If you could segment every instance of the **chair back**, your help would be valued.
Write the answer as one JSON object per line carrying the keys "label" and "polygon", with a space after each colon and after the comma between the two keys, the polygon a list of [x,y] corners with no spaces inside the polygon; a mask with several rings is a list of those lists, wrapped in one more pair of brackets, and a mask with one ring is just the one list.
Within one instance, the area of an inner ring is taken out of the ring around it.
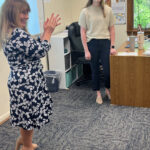
{"label": "chair back", "polygon": [[78,23],[79,22],[73,22],[73,23],[69,25],[68,30],[68,35],[70,42],[71,48],[71,52],[72,64],[89,64],[89,60],[86,60],[84,54],[85,56],[84,51],[84,49],[82,44],[80,32],[80,27]]}
{"label": "chair back", "polygon": [[84,52],[84,50],[81,39],[80,31],[80,27],[78,23],[79,22],[73,22],[70,26],[69,24],[68,31],[68,35],[70,42],[72,50],[73,51],[79,51]]}

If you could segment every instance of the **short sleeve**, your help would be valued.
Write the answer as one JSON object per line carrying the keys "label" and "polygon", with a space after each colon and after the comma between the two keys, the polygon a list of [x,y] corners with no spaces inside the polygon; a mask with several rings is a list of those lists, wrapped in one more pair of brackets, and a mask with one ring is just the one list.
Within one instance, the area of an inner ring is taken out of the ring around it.
{"label": "short sleeve", "polygon": [[110,27],[114,25],[115,21],[113,13],[111,7],[110,9],[110,14],[109,18],[110,16],[109,27]]}
{"label": "short sleeve", "polygon": [[79,20],[79,24],[80,26],[85,28],[86,30],[87,28],[86,15],[86,8],[82,10],[80,14]]}
{"label": "short sleeve", "polygon": [[45,56],[50,48],[50,44],[46,40],[42,41],[40,39],[36,40],[35,39],[31,37],[32,36],[23,30],[18,28],[13,31],[13,34],[11,38],[13,46],[17,48],[18,50],[22,51],[25,55],[29,57],[33,57],[40,58]]}

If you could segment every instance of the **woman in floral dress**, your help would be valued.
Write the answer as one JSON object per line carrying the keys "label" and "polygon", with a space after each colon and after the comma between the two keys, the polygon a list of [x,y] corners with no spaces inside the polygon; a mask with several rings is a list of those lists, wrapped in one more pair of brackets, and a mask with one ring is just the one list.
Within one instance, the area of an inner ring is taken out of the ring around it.
{"label": "woman in floral dress", "polygon": [[8,80],[8,86],[10,97],[10,111],[11,117],[10,119],[12,126],[20,128],[20,136],[16,143],[16,150],[19,150],[20,145],[22,145],[22,150],[33,150],[37,148],[37,144],[33,144],[32,141],[33,131],[35,128],[39,128],[49,122],[49,116],[51,115],[52,111],[51,107],[52,101],[50,94],[47,89],[45,79],[42,70],[43,66],[42,66],[40,58],[44,57],[50,48],[49,40],[56,26],[58,27],[60,19],[59,15],[52,14],[45,22],[43,26],[44,28],[44,32],[38,40],[33,39],[26,29],[28,17],[30,10],[29,4],[24,0],[5,0],[1,10],[0,31],[0,42],[10,67],[10,74]]}

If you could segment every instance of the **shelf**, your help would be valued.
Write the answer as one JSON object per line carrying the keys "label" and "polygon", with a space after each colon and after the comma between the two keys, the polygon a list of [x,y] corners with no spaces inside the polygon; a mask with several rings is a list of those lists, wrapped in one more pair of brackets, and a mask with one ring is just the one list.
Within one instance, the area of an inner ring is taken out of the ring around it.
{"label": "shelf", "polygon": [[70,53],[66,55],[65,56],[65,70],[68,70],[71,66],[71,54]]}
{"label": "shelf", "polygon": [[70,42],[68,38],[64,38],[64,54],[65,52],[65,51],[70,52]]}
{"label": "shelf", "polygon": [[69,52],[65,53],[64,54],[65,57],[67,55],[71,53]]}
{"label": "shelf", "polygon": [[50,41],[51,45],[51,49],[48,53],[50,70],[59,71],[61,76],[60,78],[60,82],[59,87],[61,89],[66,89],[74,82],[75,82],[82,73],[82,67],[79,65],[74,65],[72,66],[71,52],[70,43],[67,33],[60,33],[52,36]]}
{"label": "shelf", "polygon": [[70,68],[72,67],[68,68],[68,69],[64,71],[67,72],[72,69]]}
{"label": "shelf", "polygon": [[66,84],[67,88],[73,84],[77,79],[83,75],[83,65],[81,64],[79,65],[74,65],[70,70],[66,72]]}

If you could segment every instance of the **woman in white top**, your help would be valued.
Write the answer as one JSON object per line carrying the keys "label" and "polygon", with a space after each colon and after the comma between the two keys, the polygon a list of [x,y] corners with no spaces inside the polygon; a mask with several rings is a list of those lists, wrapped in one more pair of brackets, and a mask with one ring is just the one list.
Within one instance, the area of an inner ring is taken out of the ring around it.
{"label": "woman in white top", "polygon": [[102,104],[102,99],[100,89],[101,84],[99,80],[100,72],[100,67],[99,65],[101,60],[101,62],[103,67],[104,73],[105,84],[106,90],[105,89],[106,94],[110,100],[110,94],[109,90],[110,86],[110,72],[109,55],[112,54],[112,55],[116,54],[115,45],[114,47],[115,38],[114,21],[114,17],[112,13],[112,9],[108,6],[104,4],[104,0],[89,0],[86,6],[81,12],[79,20],[79,24],[81,28],[81,37],[84,48],[85,53],[85,57],[87,60],[91,60],[92,80],[93,84],[92,86],[93,90],[97,92],[97,96],[96,101],[98,104]]}

